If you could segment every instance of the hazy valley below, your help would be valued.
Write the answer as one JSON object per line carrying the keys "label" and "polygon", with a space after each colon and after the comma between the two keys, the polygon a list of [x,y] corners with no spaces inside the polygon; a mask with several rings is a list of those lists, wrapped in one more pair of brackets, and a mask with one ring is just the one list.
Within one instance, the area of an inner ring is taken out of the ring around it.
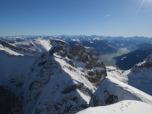
{"label": "hazy valley below", "polygon": [[114,61],[113,57],[117,57],[127,53],[132,52],[127,48],[120,48],[119,47],[118,52],[113,53],[109,54],[100,55],[100,57],[103,62],[106,66],[112,66],[117,67],[115,64],[115,59]]}

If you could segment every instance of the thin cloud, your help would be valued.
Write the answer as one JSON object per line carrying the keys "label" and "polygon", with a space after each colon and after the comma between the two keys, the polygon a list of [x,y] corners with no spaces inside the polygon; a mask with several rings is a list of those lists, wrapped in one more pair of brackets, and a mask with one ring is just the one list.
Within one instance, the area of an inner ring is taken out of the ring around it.
{"label": "thin cloud", "polygon": [[107,15],[104,17],[109,17],[111,15]]}
{"label": "thin cloud", "polygon": [[152,10],[141,10],[138,12],[152,12]]}

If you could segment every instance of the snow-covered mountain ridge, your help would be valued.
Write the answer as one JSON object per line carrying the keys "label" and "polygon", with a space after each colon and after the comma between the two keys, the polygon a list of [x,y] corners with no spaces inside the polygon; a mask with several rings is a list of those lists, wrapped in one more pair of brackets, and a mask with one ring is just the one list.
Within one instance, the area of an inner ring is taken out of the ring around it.
{"label": "snow-covered mountain ridge", "polygon": [[[2,64],[0,65],[1,69],[0,71],[1,79],[1,84],[9,87],[18,97],[22,98],[23,110],[24,114],[33,113],[70,113],[81,110],[88,107],[90,98],[96,89],[101,83],[105,78],[106,74],[106,70],[104,65],[100,59],[99,55],[96,52],[92,53],[85,51],[85,48],[81,45],[77,45],[71,48],[69,44],[63,41],[57,40],[50,40],[51,49],[47,52],[43,52],[40,56],[31,56],[24,54],[24,56],[14,55],[3,53],[8,50],[0,50]],[[5,47],[1,45],[1,48]],[[10,49],[11,50],[11,47],[7,47]],[[11,51],[15,52],[15,50]]]}

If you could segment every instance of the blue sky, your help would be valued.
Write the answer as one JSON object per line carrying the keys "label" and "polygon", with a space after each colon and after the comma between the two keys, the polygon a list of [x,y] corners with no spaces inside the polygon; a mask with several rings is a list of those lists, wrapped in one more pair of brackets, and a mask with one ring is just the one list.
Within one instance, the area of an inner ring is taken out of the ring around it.
{"label": "blue sky", "polygon": [[71,35],[89,35],[118,36],[122,36],[126,37],[131,36],[143,36],[152,37],[152,0],[0,0],[0,36],[21,35],[64,35],[62,34]]}

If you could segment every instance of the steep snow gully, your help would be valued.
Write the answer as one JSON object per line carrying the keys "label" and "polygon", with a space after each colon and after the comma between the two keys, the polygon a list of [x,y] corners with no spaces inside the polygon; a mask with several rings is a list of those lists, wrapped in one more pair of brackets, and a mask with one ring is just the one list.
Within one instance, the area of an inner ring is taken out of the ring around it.
{"label": "steep snow gully", "polygon": [[[138,82],[142,81],[148,87],[152,87],[150,83],[151,83],[151,72],[152,64],[151,60],[152,55],[148,57],[145,62],[135,66],[130,70],[124,72],[116,69],[112,67],[107,67],[107,72],[105,66],[101,60],[97,52],[89,53],[81,44],[77,44],[72,48],[67,42],[60,40],[50,40],[37,39],[33,40],[29,40],[12,44],[5,41],[0,41],[0,94],[1,98],[0,103],[0,113],[3,114],[7,113],[16,114],[73,114],[78,113],[82,114],[105,113],[122,113],[126,114],[130,113],[134,114],[136,112],[132,111],[139,106],[140,108],[138,112],[143,113],[141,112],[147,111],[148,114],[152,114],[152,102],[151,89],[146,90],[141,84],[144,84]],[[144,71],[146,71],[149,80],[145,80],[144,75],[145,77]],[[135,81],[140,78],[140,79],[136,84],[130,82]]]}

